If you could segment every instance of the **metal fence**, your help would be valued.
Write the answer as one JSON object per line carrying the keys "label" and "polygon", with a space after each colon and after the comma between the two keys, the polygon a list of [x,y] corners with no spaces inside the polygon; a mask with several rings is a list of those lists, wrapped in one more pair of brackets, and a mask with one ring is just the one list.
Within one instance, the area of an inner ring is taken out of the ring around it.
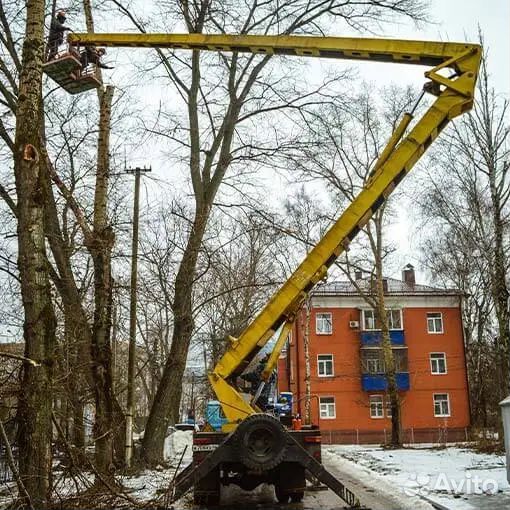
{"label": "metal fence", "polygon": [[[436,428],[410,428],[402,430],[403,443],[408,445],[427,443],[439,445],[449,443],[464,442],[471,441],[471,437],[469,428],[460,428],[438,427]],[[355,429],[349,430],[322,430],[322,442],[325,444],[389,444],[391,437],[391,428],[376,431],[370,430]]]}

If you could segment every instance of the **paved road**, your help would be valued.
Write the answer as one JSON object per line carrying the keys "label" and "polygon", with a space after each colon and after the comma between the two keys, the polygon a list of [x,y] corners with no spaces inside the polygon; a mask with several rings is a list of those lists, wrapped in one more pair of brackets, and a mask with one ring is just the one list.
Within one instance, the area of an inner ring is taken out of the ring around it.
{"label": "paved road", "polygon": [[[261,485],[254,491],[243,491],[235,485],[227,487],[222,487],[222,501],[221,510],[253,510],[257,509],[264,510],[341,510],[345,508],[345,503],[335,494],[331,490],[307,491],[302,503],[282,505],[277,503],[274,494],[274,490],[271,486]],[[374,487],[370,487],[360,482],[348,473],[339,470],[333,466],[329,465],[326,457],[324,461],[327,468],[353,492],[358,496],[362,505],[373,510],[424,510],[432,510],[431,506],[424,502],[413,501],[411,505],[403,506],[401,499],[391,496],[391,490],[381,491]]]}
{"label": "paved road", "polygon": [[[236,486],[222,487],[222,502],[221,507],[215,507],[214,510],[340,510],[345,508],[344,502],[330,490],[316,491],[306,491],[303,503],[282,505],[278,504],[274,496],[274,489],[270,486],[259,486],[255,491],[243,491]],[[331,464],[326,454],[323,458],[325,466],[354,493],[358,496],[362,505],[372,510],[433,510],[433,506],[425,501],[414,497],[403,499],[399,489],[387,482],[376,479],[373,485],[362,482],[347,468],[340,471],[338,467]],[[496,496],[471,496],[452,500],[456,503],[463,499],[474,510],[510,510],[510,494],[501,493]],[[181,500],[181,505],[175,506],[177,510],[186,510],[198,508],[192,505],[189,496],[186,502]],[[448,510],[451,501],[442,499],[444,507],[439,506],[435,508]]]}
{"label": "paved road", "polygon": [[[354,475],[346,470],[341,470],[336,466],[331,464],[328,455],[324,455],[323,460],[325,467],[343,483],[348,488],[357,495],[362,505],[363,506],[372,510],[432,510],[432,507],[427,503],[415,498],[411,498],[403,504],[402,494],[394,487],[379,480],[375,479],[373,484],[368,484],[360,480]],[[327,501],[331,497],[335,498],[339,500],[337,496],[328,490],[323,496]]]}

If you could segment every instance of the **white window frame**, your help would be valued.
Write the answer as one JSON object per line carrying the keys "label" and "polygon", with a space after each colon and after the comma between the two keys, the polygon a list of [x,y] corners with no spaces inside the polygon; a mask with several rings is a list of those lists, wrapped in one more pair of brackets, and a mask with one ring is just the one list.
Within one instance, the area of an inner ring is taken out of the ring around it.
{"label": "white window frame", "polygon": [[[317,312],[315,317],[316,319],[316,334],[319,335],[331,335],[333,332],[332,312]],[[324,321],[325,316],[329,316],[329,331],[321,331],[319,328],[319,324],[323,325],[322,324],[323,319]]]}
{"label": "white window frame", "polygon": [[[385,408],[384,400],[384,396],[380,394],[376,394],[372,395],[369,395],[369,399],[370,419],[384,419],[384,406]],[[376,405],[375,410],[378,410],[374,415],[373,411],[373,405]],[[372,401],[376,399],[381,399],[377,403]],[[379,413],[380,410],[380,415]]]}
{"label": "white window frame", "polygon": [[[444,327],[443,316],[442,312],[427,312],[427,330],[428,334],[443,334],[444,332]],[[438,318],[439,319],[441,324],[441,329],[438,331],[436,331],[435,326],[435,322]],[[429,317],[429,316],[434,314],[440,316],[438,317]],[[431,324],[433,324],[434,325],[431,331]]]}
{"label": "white window frame", "polygon": [[[367,374],[377,375],[378,374],[383,374],[385,373],[384,364],[383,360],[380,358],[376,358],[378,359],[371,358],[373,359],[369,359],[365,360],[366,365],[367,369]],[[378,369],[377,370],[373,370],[369,369],[369,365],[374,367]]]}
{"label": "white window frame", "polygon": [[[450,417],[451,415],[451,409],[449,395],[448,393],[434,393],[433,396],[434,416],[439,418]],[[447,401],[448,410],[448,413],[446,414],[441,411],[441,413],[436,413],[436,397],[440,397],[438,396],[446,396],[446,400],[442,398],[441,402]]]}
{"label": "white window frame", "polygon": [[[361,312],[362,312],[361,317],[362,329],[365,331],[379,331],[382,329],[379,327],[375,327],[376,325],[375,313],[375,309],[370,309],[362,309]],[[404,329],[403,322],[403,316],[401,308],[388,308],[385,312],[391,312],[398,311],[400,316],[400,328],[395,328],[391,327],[391,315],[389,318],[389,331],[401,331]],[[371,319],[373,322],[373,327],[367,328],[365,321],[365,316],[367,312],[371,312],[373,316]]]}
{"label": "white window frame", "polygon": [[[375,331],[379,330],[374,326],[376,325],[375,310],[373,309],[363,309],[362,312],[361,320],[362,324],[362,329],[365,331]],[[372,327],[366,327],[366,314],[369,313],[373,316],[369,319],[374,322],[373,323]]]}
{"label": "white window frame", "polygon": [[[387,313],[390,312],[389,319],[389,330],[398,331],[404,330],[403,329],[403,318],[402,309],[392,308],[386,310]],[[391,323],[393,322],[392,317],[392,313],[396,311],[400,312],[399,313],[399,317],[400,327],[398,328],[391,327]]]}
{"label": "white window frame", "polygon": [[[319,407],[320,419],[336,419],[336,406],[335,397],[329,396],[319,397]],[[331,399],[333,402],[321,402],[325,399]],[[332,409],[332,415],[330,413]]]}
{"label": "white window frame", "polygon": [[[430,361],[431,373],[433,375],[444,375],[448,373],[447,366],[446,352],[431,352],[429,356]],[[438,361],[442,359],[443,362],[444,360],[444,372],[437,370],[439,369],[439,365]],[[443,356],[442,357],[442,358],[436,358],[438,357],[433,358],[433,356],[437,356],[439,355]],[[436,365],[436,367],[433,366]]]}
{"label": "white window frame", "polygon": [[[327,377],[333,377],[334,375],[334,355],[332,354],[326,354],[322,353],[324,354],[318,354],[317,357],[317,373],[318,377],[324,378]],[[325,373],[321,374],[321,364],[325,369],[328,365],[329,363],[331,366],[331,372],[330,374],[326,373],[327,371],[328,370],[324,370]],[[322,356],[328,356],[331,358],[327,360],[320,360],[321,355]]]}

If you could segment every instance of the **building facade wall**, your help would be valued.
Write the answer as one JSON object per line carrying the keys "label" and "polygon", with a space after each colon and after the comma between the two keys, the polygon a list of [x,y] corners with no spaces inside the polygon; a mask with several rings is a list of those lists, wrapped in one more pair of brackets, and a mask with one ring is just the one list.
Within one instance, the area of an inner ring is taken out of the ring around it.
{"label": "building facade wall", "polygon": [[[429,441],[449,432],[449,440],[465,440],[466,429],[469,425],[469,403],[460,302],[459,296],[400,296],[387,298],[387,308],[402,309],[402,325],[407,355],[407,368],[409,375],[409,390],[400,392],[402,407],[402,426],[406,434],[415,436],[411,442]],[[312,423],[319,422],[325,438],[329,438],[334,442],[381,442],[391,429],[391,419],[387,416],[385,404],[382,417],[371,417],[370,396],[381,395],[386,403],[387,397],[384,391],[367,391],[362,388],[361,335],[363,328],[361,310],[369,308],[361,298],[351,297],[320,296],[313,299],[310,317],[310,350],[312,405]],[[295,396],[295,411],[304,414],[305,377],[305,361],[303,343],[303,335],[305,328],[305,314],[301,313],[295,324],[285,356],[279,362],[279,391],[292,391]],[[331,312],[332,322],[332,334],[318,334],[316,330],[317,313]],[[438,375],[431,374],[431,353],[444,353],[446,361],[446,373]],[[333,355],[333,374],[321,377],[318,373],[318,355]],[[434,395],[448,395],[449,416],[437,417],[434,411]],[[334,397],[334,417],[320,417],[318,400],[325,397]],[[431,312],[442,314],[442,333],[428,333],[427,314]],[[359,322],[359,328],[352,327],[351,321]]]}

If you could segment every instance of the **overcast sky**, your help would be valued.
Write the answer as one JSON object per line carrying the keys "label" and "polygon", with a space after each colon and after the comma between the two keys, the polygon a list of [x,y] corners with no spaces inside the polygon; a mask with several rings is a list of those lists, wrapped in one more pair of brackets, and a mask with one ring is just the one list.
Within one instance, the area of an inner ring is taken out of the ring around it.
{"label": "overcast sky", "polygon": [[[480,28],[484,37],[484,47],[489,57],[489,68],[492,84],[498,93],[510,99],[510,0],[431,0],[430,5],[431,23],[423,26],[418,30],[411,25],[403,24],[393,26],[391,30],[386,32],[385,36],[406,39],[416,39],[439,40],[458,42],[478,42],[478,29]],[[414,241],[416,233],[413,228],[412,219],[408,209],[413,206],[405,200],[406,181],[399,186],[404,192],[404,198],[400,200],[399,217],[390,230],[392,240],[398,245],[398,249],[393,276],[399,277],[399,269],[409,261],[416,265],[418,273],[417,278],[423,283],[428,283],[428,276],[421,271],[419,261],[420,255],[416,250]],[[412,66],[398,66],[398,72],[391,72],[392,66],[383,73],[379,73],[381,64],[367,64],[360,66],[360,74],[368,80],[381,85],[392,82],[404,85],[410,82],[418,87],[423,83],[423,69]]]}
{"label": "overcast sky", "polygon": [[430,0],[431,24],[426,25],[419,31],[410,26],[396,26],[397,31],[391,35],[395,37],[452,41],[462,41],[477,42],[478,36],[478,26],[482,30],[485,40],[485,47],[489,49],[490,66],[494,81],[494,85],[500,92],[508,95],[510,88],[510,0]]}

